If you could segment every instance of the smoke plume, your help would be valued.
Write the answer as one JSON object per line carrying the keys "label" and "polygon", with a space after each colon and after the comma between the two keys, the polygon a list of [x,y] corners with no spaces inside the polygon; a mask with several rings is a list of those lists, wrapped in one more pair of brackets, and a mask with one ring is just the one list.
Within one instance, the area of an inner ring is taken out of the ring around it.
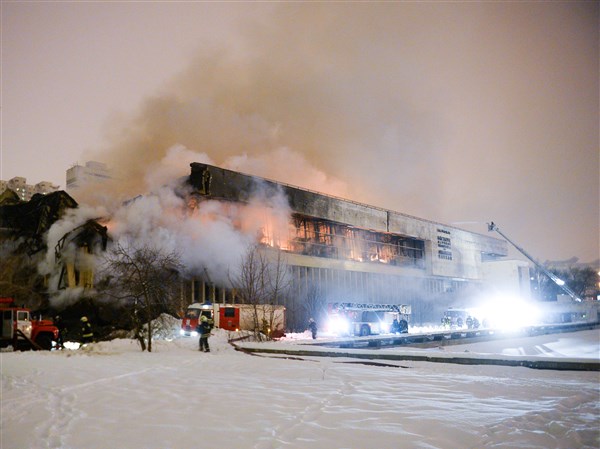
{"label": "smoke plume", "polygon": [[[185,175],[193,154],[202,154],[215,164],[446,223],[476,221],[485,233],[485,222],[495,218],[541,257],[551,251],[576,251],[559,235],[573,233],[571,216],[580,217],[589,239],[577,252],[591,254],[589,248],[598,246],[597,131],[598,104],[597,41],[586,40],[590,30],[597,30],[597,5],[590,3],[517,4],[511,3],[366,3],[262,5],[262,13],[238,24],[239,38],[201,49],[186,69],[155,95],[144,102],[133,117],[109,124],[108,144],[95,158],[106,161],[119,173],[120,191],[132,196],[148,191],[148,169],[159,166],[173,147],[184,149],[173,162]],[[562,199],[555,206],[547,207],[547,197]]]}

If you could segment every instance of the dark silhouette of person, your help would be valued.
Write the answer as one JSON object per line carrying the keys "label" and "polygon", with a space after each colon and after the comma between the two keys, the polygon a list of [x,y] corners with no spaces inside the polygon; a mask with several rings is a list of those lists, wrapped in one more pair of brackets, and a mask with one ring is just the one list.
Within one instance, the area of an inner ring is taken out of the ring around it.
{"label": "dark silhouette of person", "polygon": [[312,339],[316,339],[317,335],[317,327],[316,323],[313,318],[310,318],[309,321],[309,328],[311,332],[312,335]]}

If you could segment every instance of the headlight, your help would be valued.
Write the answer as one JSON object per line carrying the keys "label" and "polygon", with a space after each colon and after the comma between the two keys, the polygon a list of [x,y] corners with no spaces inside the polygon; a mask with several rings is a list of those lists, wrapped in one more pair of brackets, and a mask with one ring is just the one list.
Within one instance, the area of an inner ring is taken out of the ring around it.
{"label": "headlight", "polygon": [[344,334],[349,333],[349,324],[347,320],[341,317],[332,317],[329,322],[329,327],[330,331],[336,334]]}
{"label": "headlight", "polygon": [[191,334],[192,337],[194,337],[198,336],[198,332],[196,331],[192,331]]}
{"label": "headlight", "polygon": [[182,329],[181,328],[179,332],[181,336],[184,336],[185,335],[185,331]]}

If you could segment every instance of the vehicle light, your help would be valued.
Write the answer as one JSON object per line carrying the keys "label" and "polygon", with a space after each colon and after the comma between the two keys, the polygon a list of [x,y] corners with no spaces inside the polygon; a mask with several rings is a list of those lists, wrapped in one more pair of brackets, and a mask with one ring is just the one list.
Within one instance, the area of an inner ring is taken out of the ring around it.
{"label": "vehicle light", "polygon": [[198,332],[196,331],[192,331],[191,334],[192,337],[194,337],[198,336]]}
{"label": "vehicle light", "polygon": [[329,319],[328,327],[331,332],[335,334],[345,334],[349,333],[350,327],[349,322],[345,319],[339,316],[336,316]]}
{"label": "vehicle light", "polygon": [[185,335],[185,331],[182,329],[181,328],[179,332],[180,334],[180,335],[184,336]]}

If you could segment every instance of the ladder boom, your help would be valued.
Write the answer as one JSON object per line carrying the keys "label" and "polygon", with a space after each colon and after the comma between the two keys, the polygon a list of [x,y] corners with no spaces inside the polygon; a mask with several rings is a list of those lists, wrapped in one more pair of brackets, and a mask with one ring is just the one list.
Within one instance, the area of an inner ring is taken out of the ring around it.
{"label": "ladder boom", "polygon": [[538,262],[522,248],[515,243],[502,232],[501,231],[496,224],[492,221],[491,223],[488,223],[488,231],[495,231],[499,234],[510,243],[528,259],[541,271],[547,276],[559,287],[565,292],[574,300],[581,303],[581,299],[576,295],[574,291],[569,288],[564,281],[559,278],[553,273],[551,272]]}

